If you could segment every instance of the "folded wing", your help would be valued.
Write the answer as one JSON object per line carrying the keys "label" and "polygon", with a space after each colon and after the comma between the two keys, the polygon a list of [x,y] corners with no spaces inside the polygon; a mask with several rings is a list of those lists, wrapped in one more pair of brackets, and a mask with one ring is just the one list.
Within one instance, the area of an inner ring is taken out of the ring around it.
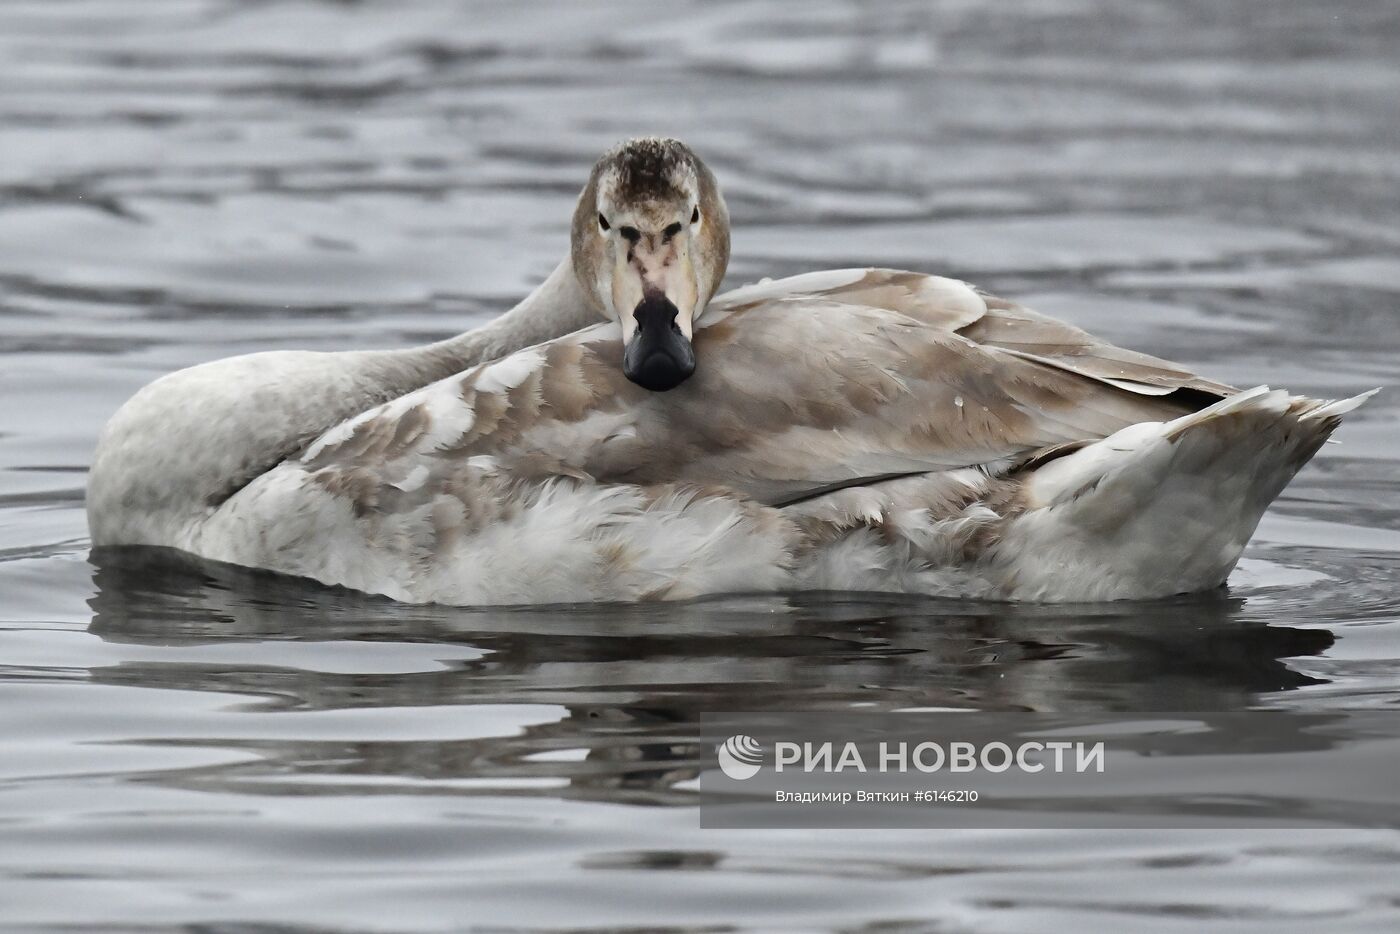
{"label": "folded wing", "polygon": [[955,280],[887,270],[844,270],[753,286],[722,297],[695,336],[698,374],[674,392],[649,394],[622,377],[617,339],[609,325],[591,328],[440,382],[367,413],[312,445],[301,463],[308,472],[356,471],[362,482],[441,484],[464,469],[489,469],[521,480],[564,475],[606,483],[681,483],[724,487],[765,503],[780,503],[877,477],[976,466],[996,471],[1054,446],[1101,438],[1131,423],[1174,419],[1232,391],[1164,361],[1111,346],[1075,328],[979,293]]}

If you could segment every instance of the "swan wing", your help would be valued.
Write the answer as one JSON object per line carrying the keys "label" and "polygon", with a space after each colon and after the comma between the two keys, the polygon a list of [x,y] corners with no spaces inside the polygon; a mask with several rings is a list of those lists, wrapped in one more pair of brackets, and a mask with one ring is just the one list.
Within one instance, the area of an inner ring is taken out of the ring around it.
{"label": "swan wing", "polygon": [[1175,389],[1206,392],[1189,373],[1143,358],[1129,376],[1107,373],[1116,349],[1037,317],[1033,341],[1011,315],[956,280],[882,279],[845,291],[827,274],[822,288],[776,289],[721,303],[694,334],[699,367],[690,381],[667,393],[649,393],[624,378],[617,325],[588,328],[432,383],[345,421],[225,501],[179,547],[217,560],[292,573],[412,600],[473,603],[550,599],[632,599],[664,589],[670,595],[782,586],[799,516],[772,509],[895,476],[947,474],[951,497],[981,487],[975,479],[1101,439],[1131,424],[1169,421],[1201,406]]}
{"label": "swan wing", "polygon": [[983,315],[959,328],[959,333],[980,344],[1073,372],[1129,391],[1147,395],[1165,395],[1179,391],[1185,396],[1199,394],[1201,404],[1210,404],[1238,391],[1231,386],[1200,377],[1181,366],[1149,355],[1117,347],[1071,325],[984,292],[978,292],[987,309]]}
{"label": "swan wing", "polygon": [[623,378],[615,325],[590,328],[444,380],[366,413],[317,440],[298,461],[307,471],[354,471],[366,485],[373,476],[388,482],[449,477],[464,464],[485,465],[519,479],[562,477],[641,485],[676,482],[727,488],[766,503],[779,503],[884,476],[977,466],[995,470],[1048,447],[1102,438],[1132,423],[1172,419],[1201,406],[1182,392],[1228,392],[1166,362],[1120,350],[1060,323],[1014,307],[990,308],[986,298],[956,280],[876,270],[842,284],[836,272],[730,292],[694,338],[700,366],[691,381],[668,393],[649,393]]}
{"label": "swan wing", "polygon": [[866,268],[816,272],[739,288],[716,299],[715,306],[724,309],[755,307],[765,302],[820,299],[894,310],[936,328],[954,331],[981,345],[1079,374],[1128,391],[1148,395],[1165,395],[1176,392],[1205,394],[1198,400],[1202,406],[1236,392],[1236,388],[1197,376],[1178,364],[1112,345],[1080,329],[954,279],[894,269]]}

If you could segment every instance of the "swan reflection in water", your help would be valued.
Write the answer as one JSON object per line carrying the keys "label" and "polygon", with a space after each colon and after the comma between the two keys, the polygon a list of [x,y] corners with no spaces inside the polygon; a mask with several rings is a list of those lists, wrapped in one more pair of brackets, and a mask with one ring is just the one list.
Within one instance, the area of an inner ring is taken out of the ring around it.
{"label": "swan reflection in water", "polygon": [[[1259,705],[1264,694],[1324,683],[1290,660],[1319,655],[1333,643],[1331,631],[1265,623],[1244,610],[1246,601],[1221,595],[1150,603],[1047,607],[848,595],[757,596],[678,604],[487,610],[410,606],[259,572],[121,550],[97,552],[91,632],[109,642],[159,647],[224,646],[217,659],[129,660],[89,671],[94,681],[116,685],[246,695],[251,703],[226,709],[230,727],[240,711],[320,711],[418,707],[453,708],[453,713],[425,712],[422,721],[441,733],[445,715],[461,725],[461,739],[391,739],[377,726],[352,740],[288,739],[285,727],[264,738],[188,737],[158,742],[236,750],[249,758],[234,763],[160,772],[143,778],[187,787],[258,793],[398,793],[538,795],[638,803],[691,804],[703,750],[695,743],[699,717],[704,713],[942,708],[1046,712],[1235,711]],[[265,650],[240,663],[236,647],[288,643],[366,642],[441,645],[451,657],[428,670],[404,672],[315,670],[270,663]],[[471,709],[478,705],[511,705],[537,716],[508,735],[482,735]]]}

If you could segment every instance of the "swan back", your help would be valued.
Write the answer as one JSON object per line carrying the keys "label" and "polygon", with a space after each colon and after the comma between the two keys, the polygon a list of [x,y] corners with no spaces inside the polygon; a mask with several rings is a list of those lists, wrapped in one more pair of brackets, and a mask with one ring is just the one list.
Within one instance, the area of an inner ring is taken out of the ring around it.
{"label": "swan back", "polygon": [[[1171,516],[1178,503],[1152,500],[1165,450],[1182,449],[1172,431],[1210,451],[1217,429],[1237,422],[1191,415],[1230,391],[1151,357],[1132,354],[956,282],[894,271],[866,270],[760,285],[722,297],[694,342],[708,364],[673,393],[648,393],[622,374],[617,325],[594,326],[444,378],[360,413],[322,434],[191,526],[178,546],[206,557],[297,574],[409,600],[468,604],[683,597],[720,591],[815,586],[855,586],[1006,597],[1035,582],[1031,599],[1070,599],[1094,592],[1094,562],[1114,559],[1094,546],[1096,525],[1116,516],[1105,485],[1091,508],[1078,501],[1101,484],[1051,497],[1052,478],[1112,464],[1153,515]],[[1282,465],[1256,502],[1265,503],[1335,425],[1331,418],[1284,457],[1265,431],[1249,458]],[[1056,535],[1081,543],[1082,575],[1056,577],[1054,562],[1025,565],[1034,548],[1004,548],[1013,539],[1046,543]],[[1223,576],[1239,552],[1189,567],[1193,581]],[[1133,595],[1146,579],[1135,571],[1118,578],[1113,595]],[[1242,515],[1224,533],[1242,543],[1257,515]],[[1226,490],[1234,477],[1201,471],[1204,488]],[[1114,453],[1130,441],[1143,447],[1141,458]]]}

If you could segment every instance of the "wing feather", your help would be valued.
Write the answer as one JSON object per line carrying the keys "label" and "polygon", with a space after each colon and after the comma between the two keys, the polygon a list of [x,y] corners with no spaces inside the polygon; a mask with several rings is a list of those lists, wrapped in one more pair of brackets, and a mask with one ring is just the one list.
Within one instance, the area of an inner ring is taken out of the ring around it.
{"label": "wing feather", "polygon": [[[761,502],[779,503],[889,475],[973,467],[999,469],[1047,449],[1102,438],[1132,423],[1176,418],[1231,390],[1173,364],[1114,347],[1068,325],[984,295],[955,280],[888,270],[845,270],[748,287],[722,297],[694,336],[699,369],[689,382],[666,394],[649,393],[624,379],[615,328],[592,327],[443,381],[361,417],[353,429],[333,432],[333,442],[313,444],[308,470],[369,472],[391,486],[412,475],[415,500],[458,482],[463,471],[485,469],[506,478],[577,477],[604,483],[681,483],[729,488]],[[380,421],[407,418],[419,419],[411,431]],[[381,502],[403,501],[396,493]]]}
{"label": "wing feather", "polygon": [[1076,327],[986,293],[979,293],[987,310],[980,318],[960,328],[959,333],[982,345],[1074,372],[1127,391],[1145,395],[1165,395],[1181,390],[1191,390],[1211,396],[1211,402],[1236,392],[1233,387],[1197,376],[1181,366],[1152,356],[1111,345]]}

